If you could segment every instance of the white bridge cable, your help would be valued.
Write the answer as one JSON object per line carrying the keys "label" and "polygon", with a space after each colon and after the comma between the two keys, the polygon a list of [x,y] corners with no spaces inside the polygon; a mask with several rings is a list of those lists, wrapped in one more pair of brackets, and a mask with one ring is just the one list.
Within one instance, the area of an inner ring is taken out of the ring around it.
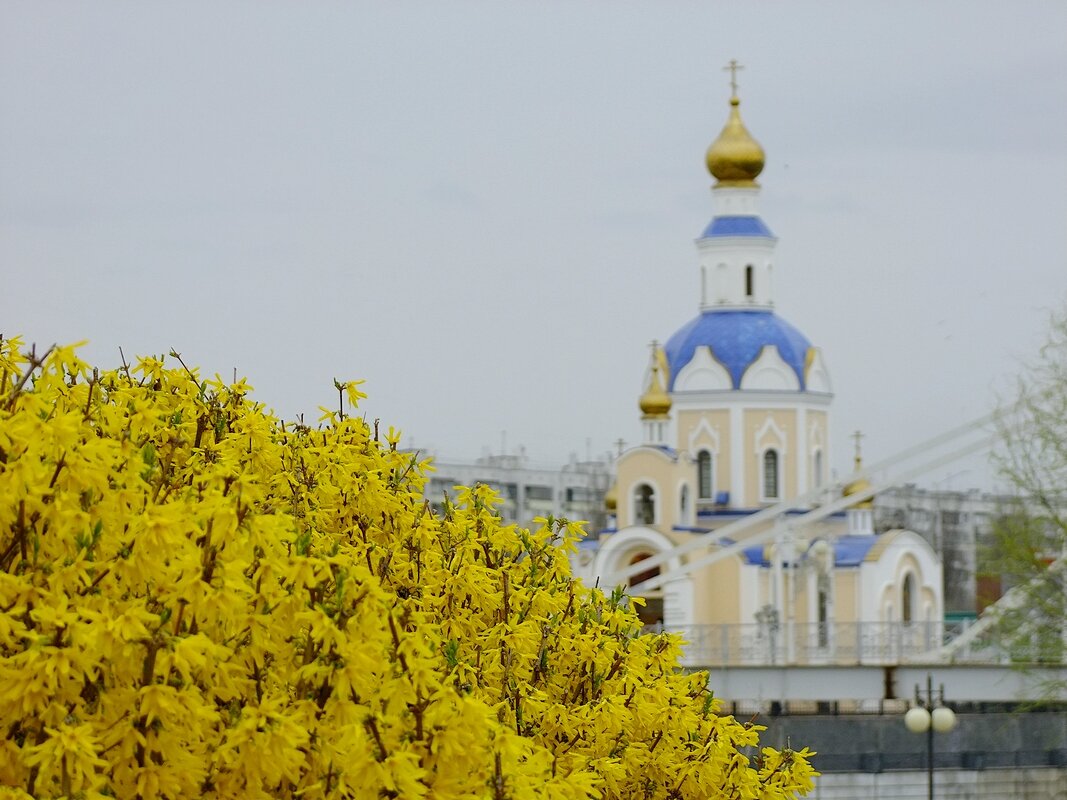
{"label": "white bridge cable", "polygon": [[[634,576],[664,564],[678,557],[719,542],[724,539],[736,537],[739,533],[780,516],[786,512],[814,504],[831,493],[839,494],[843,486],[858,480],[868,478],[874,473],[880,472],[938,447],[950,444],[982,428],[1004,412],[994,412],[949,430],[903,450],[881,461],[864,468],[830,486],[825,486],[814,489],[803,495],[763,509],[733,522],[708,534],[698,536],[687,542],[644,559],[626,567],[611,575],[608,584],[624,583]],[[894,477],[891,481],[880,483],[877,492],[907,481],[908,477]],[[921,474],[936,467],[927,466],[913,474]],[[860,502],[855,494],[851,502]],[[985,447],[990,441],[983,440]]]}
{"label": "white bridge cable", "polygon": [[[784,529],[797,528],[819,521],[832,514],[870,498],[880,492],[944,465],[985,450],[994,442],[996,437],[992,434],[988,434],[980,439],[958,449],[924,462],[848,496],[839,498],[825,505],[801,515],[783,520],[779,525],[772,526],[766,531],[733,543],[674,569],[650,578],[628,589],[627,594],[638,596],[718,561],[736,554],[752,546],[765,543],[779,535]],[[703,537],[698,540],[704,546],[715,543],[721,536]],[[646,571],[652,559],[646,559],[638,562]],[[715,534],[726,531],[728,526]]]}

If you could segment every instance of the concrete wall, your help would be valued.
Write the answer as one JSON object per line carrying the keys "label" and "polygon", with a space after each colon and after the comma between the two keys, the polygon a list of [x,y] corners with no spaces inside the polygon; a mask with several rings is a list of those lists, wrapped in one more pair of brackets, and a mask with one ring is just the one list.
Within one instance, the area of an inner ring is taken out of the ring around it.
{"label": "concrete wall", "polygon": [[[806,747],[817,752],[812,762],[823,773],[878,773],[904,770],[926,771],[926,736],[911,733],[905,728],[902,715],[869,715],[761,717],[756,721],[768,728],[761,736],[762,743],[781,748],[788,744],[795,748]],[[935,765],[936,769],[974,771],[1022,767],[1067,767],[1067,712],[957,714],[956,729],[946,734],[934,734]]]}
{"label": "concrete wall", "polygon": [[[935,773],[934,797],[958,800],[1067,800],[1067,768],[1044,768],[1002,769],[981,771],[965,770],[953,770]],[[817,779],[815,791],[807,798],[818,800],[925,800],[928,796],[928,777],[926,771],[907,771],[875,774],[828,774]]]}

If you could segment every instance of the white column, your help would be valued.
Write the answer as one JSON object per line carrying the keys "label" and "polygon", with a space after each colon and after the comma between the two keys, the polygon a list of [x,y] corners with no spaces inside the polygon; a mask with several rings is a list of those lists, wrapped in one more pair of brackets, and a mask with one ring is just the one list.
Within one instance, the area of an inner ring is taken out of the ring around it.
{"label": "white column", "polygon": [[671,630],[692,625],[694,621],[694,602],[693,581],[691,577],[685,576],[665,582],[663,589],[664,627]]}
{"label": "white column", "polygon": [[685,576],[666,582],[663,587],[663,625],[665,630],[682,633],[689,643],[685,648],[680,662],[684,665],[698,665],[707,661],[703,657],[701,632],[693,628],[695,614],[693,581],[691,577]]}
{"label": "white column", "polygon": [[743,507],[746,500],[744,473],[744,459],[746,445],[744,441],[742,410],[736,406],[731,406],[729,410],[730,418],[730,442],[731,506],[736,507]]}
{"label": "white column", "polygon": [[786,664],[794,664],[796,659],[795,640],[795,627],[797,591],[796,580],[797,576],[796,565],[796,559],[795,536],[792,527],[787,526],[781,539],[783,545],[780,556],[783,592],[782,597],[782,626],[784,638],[784,659]]}

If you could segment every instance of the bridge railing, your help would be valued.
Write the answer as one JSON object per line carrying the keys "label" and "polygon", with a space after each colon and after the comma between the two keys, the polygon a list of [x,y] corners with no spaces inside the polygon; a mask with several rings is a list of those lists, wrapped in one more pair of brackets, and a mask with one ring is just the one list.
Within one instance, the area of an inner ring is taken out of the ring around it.
{"label": "bridge railing", "polygon": [[[963,624],[939,622],[874,622],[763,624],[729,624],[674,626],[650,626],[649,631],[667,631],[681,635],[685,642],[683,663],[690,666],[894,665],[929,657],[962,631]],[[969,663],[1003,663],[1003,654],[987,642],[967,653]]]}

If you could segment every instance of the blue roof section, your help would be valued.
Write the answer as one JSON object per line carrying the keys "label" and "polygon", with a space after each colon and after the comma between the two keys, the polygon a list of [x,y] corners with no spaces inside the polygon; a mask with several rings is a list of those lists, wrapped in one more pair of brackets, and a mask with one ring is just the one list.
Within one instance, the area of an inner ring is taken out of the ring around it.
{"label": "blue roof section", "polygon": [[770,566],[769,562],[765,557],[765,545],[760,544],[744,548],[742,552],[744,559],[747,564],[755,564],[766,567]]}
{"label": "blue roof section", "polygon": [[[698,522],[700,517],[720,517],[724,516],[737,517],[749,515],[764,510],[765,506],[749,508],[735,507],[726,506],[722,508],[700,509],[697,512]],[[784,512],[787,516],[799,516],[809,513],[811,509],[796,508],[788,509]],[[835,519],[845,519],[847,515],[846,511],[842,510],[830,514],[828,518]]]}
{"label": "blue roof section", "polygon": [[726,237],[762,237],[773,238],[773,234],[760,217],[756,216],[738,216],[717,216],[711,220],[699,238]]}
{"label": "blue roof section", "polygon": [[864,560],[870,550],[878,540],[878,536],[843,536],[835,544],[835,565],[840,566],[859,566]]}
{"label": "blue roof section", "polygon": [[[835,567],[856,567],[862,564],[867,554],[878,540],[878,536],[843,536],[834,543]],[[761,544],[746,548],[742,551],[746,563],[759,565],[765,567],[771,566],[766,557],[765,550],[766,546]]]}
{"label": "blue roof section", "polygon": [[789,323],[768,310],[724,310],[704,312],[681,328],[668,340],[665,349],[670,368],[670,389],[673,390],[676,377],[692,358],[697,347],[707,344],[715,357],[729,372],[735,389],[739,388],[743,373],[758,357],[764,346],[775,345],[780,355],[792,368],[796,374],[801,388],[805,388],[804,369],[807,352],[811,346],[807,338]]}

